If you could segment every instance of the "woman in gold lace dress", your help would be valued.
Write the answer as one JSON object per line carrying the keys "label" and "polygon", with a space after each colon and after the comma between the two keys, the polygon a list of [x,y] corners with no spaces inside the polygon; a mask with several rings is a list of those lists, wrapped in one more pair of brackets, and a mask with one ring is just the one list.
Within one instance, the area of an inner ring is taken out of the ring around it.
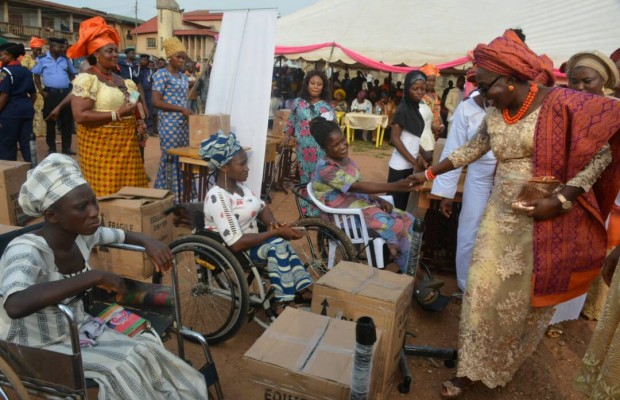
{"label": "woman in gold lace dress", "polygon": [[[591,280],[599,273],[605,256],[606,232],[603,223],[619,188],[620,124],[620,106],[616,101],[559,88],[551,88],[554,78],[550,60],[536,55],[510,30],[487,45],[478,45],[475,51],[479,92],[492,104],[478,133],[472,140],[439,163],[414,177],[420,183],[437,175],[473,162],[492,149],[498,161],[494,187],[480,225],[463,302],[459,338],[457,377],[442,384],[442,396],[449,398],[459,397],[465,388],[479,381],[491,388],[505,385],[536,348],[554,312],[555,305],[585,293]],[[552,176],[563,183],[558,193],[527,203],[528,211],[517,213],[510,206],[529,179]]]}
{"label": "woman in gold lace dress", "polygon": [[72,58],[90,56],[92,66],[84,73],[79,74],[74,80],[71,102],[74,118],[78,125],[77,132],[80,162],[84,176],[98,197],[114,193],[125,186],[147,187],[147,179],[139,149],[137,132],[145,129],[144,123],[135,118],[136,103],[129,101],[130,94],[138,90],[134,82],[130,80],[124,80],[112,71],[117,71],[119,35],[115,29],[107,25],[101,17],[95,17],[80,23],[79,41],[68,49],[67,55]]}

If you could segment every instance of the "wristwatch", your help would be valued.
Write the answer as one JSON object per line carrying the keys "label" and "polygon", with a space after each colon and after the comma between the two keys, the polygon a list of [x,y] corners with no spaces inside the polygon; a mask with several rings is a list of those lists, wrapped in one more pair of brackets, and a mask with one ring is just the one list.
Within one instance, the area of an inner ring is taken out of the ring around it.
{"label": "wristwatch", "polygon": [[561,193],[558,193],[557,196],[556,196],[561,203],[561,207],[563,211],[567,211],[571,209],[573,205],[572,201],[567,200]]}

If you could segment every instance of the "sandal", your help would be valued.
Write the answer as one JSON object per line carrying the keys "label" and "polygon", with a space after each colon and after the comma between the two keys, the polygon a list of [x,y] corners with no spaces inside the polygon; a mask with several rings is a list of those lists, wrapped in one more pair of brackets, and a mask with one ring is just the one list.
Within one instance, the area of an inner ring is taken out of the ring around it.
{"label": "sandal", "polygon": [[465,377],[455,377],[450,380],[443,382],[442,385],[441,394],[442,398],[446,398],[451,399],[460,397],[465,392],[468,387],[472,386],[475,382],[472,381]]}
{"label": "sandal", "polygon": [[559,324],[552,324],[547,328],[546,333],[545,333],[547,337],[552,338],[557,338],[563,335],[563,330],[561,325]]}

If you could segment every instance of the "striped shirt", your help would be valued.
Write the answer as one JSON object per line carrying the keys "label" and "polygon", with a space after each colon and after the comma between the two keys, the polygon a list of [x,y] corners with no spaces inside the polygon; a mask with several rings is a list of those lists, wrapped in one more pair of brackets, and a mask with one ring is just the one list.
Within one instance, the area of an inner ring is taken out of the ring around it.
{"label": "striped shirt", "polygon": [[[4,340],[30,346],[42,346],[62,340],[68,333],[68,328],[65,318],[56,307],[48,307],[26,317],[17,319],[12,319],[8,316],[4,307],[5,300],[12,294],[37,284],[71,278],[60,273],[54,262],[54,255],[44,238],[35,234],[25,234],[10,242],[0,261],[0,319],[0,338]],[[92,236],[78,236],[75,241],[85,260],[85,267],[80,273],[90,270],[88,259],[92,248],[96,246],[111,243],[122,243],[125,239],[125,234],[122,230],[100,227]],[[88,317],[83,308],[83,304],[80,297],[73,297],[64,301],[73,311],[79,324]]]}

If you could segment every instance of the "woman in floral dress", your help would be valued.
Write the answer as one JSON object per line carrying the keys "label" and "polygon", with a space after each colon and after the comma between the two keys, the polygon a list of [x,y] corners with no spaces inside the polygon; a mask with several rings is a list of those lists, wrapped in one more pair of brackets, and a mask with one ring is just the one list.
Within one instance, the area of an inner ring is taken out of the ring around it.
{"label": "woman in floral dress", "polygon": [[[310,71],[304,79],[299,97],[294,100],[287,125],[286,131],[291,137],[294,133],[297,144],[297,149],[296,153],[301,183],[306,183],[310,181],[314,172],[317,161],[324,156],[324,151],[320,148],[310,132],[310,120],[318,116],[322,116],[328,120],[335,120],[335,113],[329,102],[331,93],[326,76],[321,71]],[[319,210],[302,200],[302,211],[306,216],[317,216]]]}

